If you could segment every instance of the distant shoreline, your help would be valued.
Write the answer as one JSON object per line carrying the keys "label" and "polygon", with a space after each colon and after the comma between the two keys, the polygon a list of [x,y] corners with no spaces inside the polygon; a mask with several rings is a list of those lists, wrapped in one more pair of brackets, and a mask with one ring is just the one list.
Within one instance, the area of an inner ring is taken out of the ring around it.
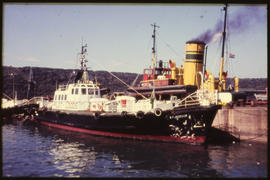
{"label": "distant shoreline", "polygon": [[[57,85],[61,84],[65,84],[71,81],[71,77],[74,70],[79,70],[77,69],[67,69],[40,67],[32,67],[33,75],[33,79],[35,82],[33,93],[36,96],[52,96],[55,90]],[[18,99],[22,99],[26,98],[30,68],[29,66],[27,67],[2,66],[3,71],[2,86],[3,86],[2,91],[4,93],[11,97],[12,97],[13,83],[13,78],[11,75],[11,73],[15,74],[14,79],[14,90],[17,91]],[[98,71],[88,70],[89,74],[93,81],[96,76],[97,81],[101,84],[101,88],[102,87],[110,88],[111,92],[120,91],[124,91],[128,88],[118,80],[110,75],[107,71]],[[267,78],[239,78],[239,89],[242,90],[265,90],[266,87],[268,87],[267,82]],[[115,75],[128,84],[132,84],[137,75],[136,73],[122,72],[113,72]],[[226,87],[230,84],[234,84],[233,78],[227,78]],[[137,83],[142,80],[142,74],[140,74],[136,82]]]}

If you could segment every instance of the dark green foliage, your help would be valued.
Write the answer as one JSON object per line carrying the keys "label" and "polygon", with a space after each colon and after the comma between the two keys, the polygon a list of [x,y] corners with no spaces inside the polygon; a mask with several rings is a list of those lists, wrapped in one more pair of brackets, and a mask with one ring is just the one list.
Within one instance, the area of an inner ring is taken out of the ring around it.
{"label": "dark green foliage", "polygon": [[[66,84],[71,81],[71,78],[73,70],[69,69],[60,69],[46,68],[32,67],[35,84],[34,93],[33,91],[34,96],[52,96],[55,90],[57,85],[62,84]],[[28,78],[29,76],[30,67],[10,67],[3,66],[3,73],[2,92],[12,97],[13,78],[9,75],[13,73],[15,74],[14,83],[15,91],[17,91],[18,99],[22,99],[27,97]],[[120,91],[125,91],[128,87],[122,83],[117,79],[111,75],[106,71],[89,71],[89,75],[91,80],[97,79],[97,81],[101,84],[101,88],[110,88],[111,92]],[[249,89],[264,90],[267,86],[267,78],[244,78],[239,80],[239,88],[245,89]],[[112,73],[128,84],[131,85],[135,78],[136,78],[137,74],[133,73],[113,72]],[[234,86],[233,78],[228,78],[226,84],[227,88],[230,83]],[[136,82],[136,84],[143,79],[141,74]]]}
{"label": "dark green foliage", "polygon": [[[267,78],[240,78],[239,81],[239,89],[246,89],[261,90],[265,90],[265,89],[267,86]],[[232,78],[228,78],[226,82],[226,87],[230,86],[229,85],[230,83],[233,87],[234,85],[234,79]]]}

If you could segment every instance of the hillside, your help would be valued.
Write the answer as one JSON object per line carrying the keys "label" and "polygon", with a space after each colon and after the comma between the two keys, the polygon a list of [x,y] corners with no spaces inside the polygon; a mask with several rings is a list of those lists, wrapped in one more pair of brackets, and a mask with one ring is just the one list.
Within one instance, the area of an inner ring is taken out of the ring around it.
{"label": "hillside", "polygon": [[[71,78],[73,70],[69,69],[60,69],[46,68],[32,67],[33,77],[34,81],[36,82],[34,88],[34,96],[45,96],[47,95],[52,96],[55,90],[57,85],[62,84],[66,84]],[[4,65],[3,69],[2,92],[6,94],[12,98],[13,82],[13,77],[9,74],[13,73],[15,74],[14,83],[14,88],[16,92],[17,90],[18,99],[27,98],[27,90],[29,75],[30,67],[5,67]],[[89,77],[93,80],[95,76],[97,80],[101,85],[101,87],[109,87],[111,91],[124,91],[127,87],[118,80],[105,71],[89,71]],[[132,84],[137,75],[137,74],[133,73],[129,73],[113,72],[114,76],[115,75],[128,84]],[[138,83],[140,79],[141,81],[142,76],[138,77]]]}
{"label": "hillside", "polygon": [[[33,74],[33,78],[36,83],[32,96],[52,96],[55,90],[57,85],[62,84],[68,83],[71,77],[73,70],[71,69],[58,69],[48,68],[32,67]],[[16,92],[17,90],[18,99],[22,99],[27,97],[27,87],[30,67],[11,67],[3,66],[2,83],[2,92],[12,97],[13,85],[13,78],[10,74],[12,73],[15,74],[14,79],[14,88]],[[106,87],[110,88],[111,92],[118,91],[124,91],[128,88],[118,80],[105,71],[89,71],[89,74],[92,79],[96,76],[97,81],[101,84],[101,87]],[[263,90],[267,87],[267,78],[255,78],[253,79],[247,78],[245,79],[240,79],[239,84],[239,88]],[[113,72],[115,75],[125,82],[130,85],[134,80],[138,74],[132,73]],[[137,84],[142,78],[141,74],[137,80]],[[227,85],[229,85],[232,80],[228,79]]]}

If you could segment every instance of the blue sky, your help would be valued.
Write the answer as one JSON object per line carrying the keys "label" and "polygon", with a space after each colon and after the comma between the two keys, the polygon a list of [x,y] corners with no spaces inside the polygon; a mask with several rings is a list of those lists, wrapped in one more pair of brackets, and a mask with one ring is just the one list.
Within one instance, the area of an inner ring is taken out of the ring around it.
{"label": "blue sky", "polygon": [[[152,28],[150,24],[156,23],[161,28],[157,28],[157,58],[165,61],[174,60],[178,66],[183,65],[184,57],[185,43],[209,29],[215,28],[216,22],[224,18],[223,4],[142,4],[50,4],[6,4],[4,6],[3,38],[3,65],[16,67],[31,66],[72,69],[79,68],[78,54],[80,50],[82,40],[88,44],[88,65],[91,70],[106,70],[116,72],[125,72],[142,73],[143,69],[151,66]],[[233,21],[241,11],[246,18],[244,26],[240,31],[235,30],[229,26],[228,32],[229,38],[226,52],[235,54],[235,58],[228,60],[225,64],[229,77],[237,76],[241,78],[260,78],[267,77],[267,5],[262,5],[228,5],[228,21]],[[220,38],[214,42],[208,43],[207,67],[214,75],[218,76],[221,48]],[[256,11],[250,10],[255,7]]]}

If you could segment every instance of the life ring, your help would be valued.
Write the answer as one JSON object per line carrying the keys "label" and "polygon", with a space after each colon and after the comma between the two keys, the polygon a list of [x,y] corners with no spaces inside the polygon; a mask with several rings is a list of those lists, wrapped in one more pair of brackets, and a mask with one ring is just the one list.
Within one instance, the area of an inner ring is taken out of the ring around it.
{"label": "life ring", "polygon": [[97,109],[97,104],[93,103],[92,102],[90,109],[92,111],[96,111]]}
{"label": "life ring", "polygon": [[101,105],[96,103],[92,103],[90,109],[92,111],[102,111],[102,106]]}
{"label": "life ring", "polygon": [[144,115],[144,112],[140,111],[138,111],[136,115],[137,118],[139,119],[143,119]]}
{"label": "life ring", "polygon": [[98,105],[98,110],[101,111],[102,111],[102,107],[99,103]]}
{"label": "life ring", "polygon": [[160,116],[162,115],[162,110],[160,108],[156,108],[154,111],[154,114],[159,117]]}

